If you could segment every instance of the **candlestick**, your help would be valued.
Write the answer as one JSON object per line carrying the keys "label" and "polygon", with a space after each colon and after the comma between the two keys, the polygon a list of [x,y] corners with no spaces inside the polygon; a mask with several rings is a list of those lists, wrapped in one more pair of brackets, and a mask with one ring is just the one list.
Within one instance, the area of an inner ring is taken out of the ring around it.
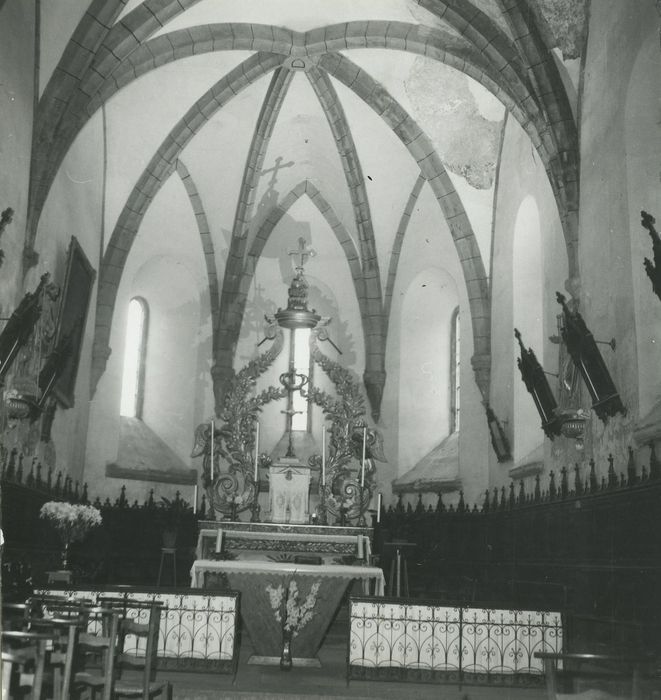
{"label": "candlestick", "polygon": [[380,519],[382,503],[382,494],[380,491],[377,496],[377,511],[376,520],[377,524],[380,523]]}
{"label": "candlestick", "polygon": [[197,482],[194,486],[193,507],[193,513],[196,514],[197,512],[197,507],[198,491],[198,487]]}
{"label": "candlestick", "polygon": [[362,457],[361,480],[361,487],[364,487],[365,471],[366,447],[366,438],[367,428],[363,426],[363,438]]}
{"label": "candlestick", "polygon": [[322,462],[321,483],[323,487],[325,484],[325,479],[326,457],[326,427],[325,424],[322,428]]}
{"label": "candlestick", "polygon": [[215,551],[216,553],[220,553],[222,550],[222,545],[223,533],[221,529],[217,530],[216,542]]}
{"label": "candlestick", "polygon": [[210,475],[211,481],[213,484],[214,476],[214,438],[215,440],[214,434],[215,430],[214,429],[214,421],[212,420],[210,424],[211,429],[210,448],[211,454],[211,458]]}
{"label": "candlestick", "polygon": [[259,454],[259,445],[260,425],[258,421],[256,422],[255,437],[255,442],[254,465],[254,479],[257,484],[258,478]]}

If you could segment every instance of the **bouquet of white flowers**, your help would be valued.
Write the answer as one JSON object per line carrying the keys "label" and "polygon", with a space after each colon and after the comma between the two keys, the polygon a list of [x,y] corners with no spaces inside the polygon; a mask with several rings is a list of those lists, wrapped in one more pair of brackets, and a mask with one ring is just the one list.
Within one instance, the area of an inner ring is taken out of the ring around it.
{"label": "bouquet of white flowers", "polygon": [[303,601],[299,603],[299,589],[295,580],[291,579],[286,588],[281,584],[276,587],[269,586],[265,587],[269,595],[271,605],[277,621],[282,623],[283,630],[291,632],[294,637],[312,618],[313,611],[317,598],[321,582],[316,582],[312,585],[308,594]]}
{"label": "bouquet of white flowers", "polygon": [[63,566],[66,567],[67,561],[68,548],[71,542],[81,540],[91,528],[101,525],[103,519],[98,509],[92,506],[77,504],[73,504],[66,502],[51,501],[44,504],[40,510],[40,516],[51,523],[58,533],[64,546],[63,559]]}

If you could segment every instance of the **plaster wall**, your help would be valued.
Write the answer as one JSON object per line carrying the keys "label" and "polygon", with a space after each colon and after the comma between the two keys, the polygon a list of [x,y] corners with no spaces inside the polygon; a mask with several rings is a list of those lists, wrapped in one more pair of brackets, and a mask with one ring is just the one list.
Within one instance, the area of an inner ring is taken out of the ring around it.
{"label": "plaster wall", "polygon": [[[385,431],[386,445],[396,447],[396,462],[389,467],[393,478],[402,475],[412,467],[448,434],[448,405],[439,408],[439,401],[449,398],[447,394],[448,366],[439,355],[447,354],[450,340],[449,322],[445,338],[439,338],[445,317],[448,321],[454,308],[459,304],[461,324],[461,419],[458,472],[466,499],[476,499],[485,486],[488,476],[483,466],[487,459],[487,433],[483,407],[472,369],[473,339],[467,293],[455,246],[429,186],[425,185],[422,189],[411,218],[401,253],[392,304],[386,360],[388,376],[383,402],[382,417],[385,424],[393,426],[392,431]],[[417,310],[417,323],[408,317],[406,297],[417,282],[424,284],[423,274],[432,270],[439,293]],[[423,400],[414,385],[422,377],[431,383]],[[437,377],[424,375],[433,367],[435,373],[445,372]],[[437,330],[436,336],[429,337],[435,319]],[[443,499],[448,503],[458,498],[458,494]]]}
{"label": "plaster wall", "polygon": [[[627,411],[625,416],[619,414],[604,423],[591,413],[592,450],[598,474],[605,474],[608,467],[607,456],[613,454],[616,465],[626,464],[633,425],[640,412],[639,383],[651,385],[644,391],[643,406],[649,405],[661,388],[657,372],[652,371],[656,343],[645,342],[642,324],[651,320],[650,310],[658,302],[645,294],[642,283],[642,259],[632,260],[632,241],[648,236],[639,226],[640,208],[653,208],[658,199],[658,183],[645,182],[645,174],[653,167],[658,168],[658,124],[654,125],[655,116],[637,118],[641,133],[633,135],[625,121],[633,114],[633,104],[627,102],[644,84],[650,84],[654,95],[659,96],[658,14],[652,2],[630,4],[605,0],[592,5],[581,104],[581,175],[579,261],[581,276],[581,309],[588,327],[598,340],[616,339],[618,350],[614,353],[603,347],[602,354]],[[641,148],[649,149],[655,167],[644,156],[642,168],[636,168]],[[636,341],[640,339],[644,377],[640,372]],[[649,49],[650,41],[656,44],[655,52]],[[643,54],[631,47],[642,47]],[[604,274],[609,269],[618,274]]]}
{"label": "plaster wall", "polygon": [[[537,273],[541,275],[541,336],[538,335],[537,346],[524,336],[524,345],[532,346],[539,361],[546,370],[556,372],[558,362],[558,346],[551,342],[550,336],[557,334],[557,315],[560,310],[555,298],[555,292],[563,290],[568,271],[567,254],[555,200],[543,165],[522,128],[513,118],[507,118],[504,133],[494,207],[494,235],[491,263],[492,295],[492,337],[491,404],[511,441],[519,426],[513,426],[515,395],[521,400],[520,413],[527,413],[526,429],[534,432],[538,439],[526,443],[526,448],[516,453],[517,458],[522,459],[537,446],[543,445],[547,455],[551,448],[543,434],[539,417],[529,394],[514,390],[522,381],[516,362],[518,348],[513,333],[517,317],[526,313],[527,299],[514,297],[513,274],[514,266],[521,265],[524,272],[529,260],[515,259],[514,236],[517,218],[523,202],[529,197],[538,212],[541,269]],[[490,487],[501,486],[510,482],[509,471],[517,462],[498,463],[490,448]],[[551,387],[555,390],[554,377],[549,377]]]}
{"label": "plaster wall", "polygon": [[[135,296],[142,296],[148,304],[149,314],[143,418],[145,424],[173,450],[185,465],[196,467],[190,457],[195,427],[211,414],[211,390],[209,377],[211,348],[208,289],[201,245],[193,212],[185,190],[178,176],[174,173],[165,184],[147,212],[131,251],[118,291],[110,343],[112,353],[94,396],[87,450],[89,476],[105,494],[116,497],[122,482],[105,478],[105,466],[117,458],[119,434],[119,412],[128,302]],[[155,484],[136,480],[127,483],[127,499],[142,502]],[[157,484],[158,494],[170,497],[182,486]]]}
{"label": "plaster wall", "polygon": [[661,374],[658,370],[661,359],[661,302],[655,294],[642,262],[646,257],[653,260],[652,242],[648,232],[640,225],[640,211],[645,210],[656,218],[657,232],[661,227],[661,141],[658,117],[661,100],[661,89],[658,77],[661,73],[661,55],[657,32],[648,32],[633,60],[630,80],[627,87],[624,117],[625,161],[627,180],[627,194],[630,205],[628,213],[628,229],[630,236],[633,295],[636,318],[636,339],[638,367],[639,416],[644,416],[661,398]]}
{"label": "plaster wall", "polygon": [[[100,112],[85,125],[72,145],[57,174],[41,215],[34,245],[39,257],[38,264],[28,272],[26,279],[29,286],[35,286],[39,276],[47,271],[51,273],[51,280],[62,287],[66,271],[67,253],[72,236],[76,237],[90,264],[98,276],[102,230],[104,166],[103,121]],[[97,286],[95,281],[88,307],[74,392],[74,405],[68,409],[58,405],[51,433],[52,443],[37,445],[37,454],[45,465],[52,465],[55,469],[71,476],[73,480],[85,481],[86,443],[89,411],[91,350],[94,330]]]}
{"label": "plaster wall", "polygon": [[25,292],[34,290],[24,287],[21,278],[22,257],[26,219],[33,114],[34,64],[34,2],[10,2],[4,4],[0,10],[0,163],[0,212],[10,207],[14,210],[13,221],[8,223],[0,239],[0,246],[5,255],[0,272],[0,317],[8,317],[13,311]]}

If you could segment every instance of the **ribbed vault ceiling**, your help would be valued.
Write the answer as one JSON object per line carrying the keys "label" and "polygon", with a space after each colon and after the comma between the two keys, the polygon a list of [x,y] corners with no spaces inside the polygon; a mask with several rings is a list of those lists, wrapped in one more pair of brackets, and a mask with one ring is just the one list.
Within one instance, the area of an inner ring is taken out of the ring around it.
{"label": "ribbed vault ceiling", "polygon": [[232,365],[250,281],[269,234],[301,197],[308,197],[332,230],[348,262],[363,325],[366,363],[365,381],[375,415],[379,410],[390,305],[406,225],[424,187],[434,194],[425,200],[442,212],[456,247],[468,291],[475,348],[474,365],[479,389],[488,401],[490,292],[487,274],[491,245],[491,212],[501,136],[507,117],[518,120],[548,173],[563,224],[572,268],[576,238],[577,168],[576,131],[561,65],[550,50],[557,44],[548,10],[521,0],[335,0],[311,2],[307,0],[92,0],[87,9],[70,2],[65,10],[43,3],[41,94],[35,119],[28,222],[29,245],[35,245],[42,211],[63,163],[87,123],[103,110],[109,146],[105,213],[106,245],[99,281],[94,351],[94,382],[105,369],[116,293],[126,261],[150,205],[169,178],[180,177],[195,214],[208,277],[214,336],[214,384],[217,406]]}

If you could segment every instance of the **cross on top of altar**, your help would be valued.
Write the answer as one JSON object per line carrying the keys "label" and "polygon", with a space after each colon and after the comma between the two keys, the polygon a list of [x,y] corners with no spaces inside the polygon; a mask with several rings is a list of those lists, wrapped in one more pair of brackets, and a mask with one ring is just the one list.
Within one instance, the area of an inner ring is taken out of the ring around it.
{"label": "cross on top of altar", "polygon": [[292,256],[300,256],[300,260],[296,266],[296,269],[302,271],[307,259],[315,256],[316,252],[312,248],[308,248],[305,240],[303,237],[299,237],[298,242],[298,249],[288,251],[288,255]]}

